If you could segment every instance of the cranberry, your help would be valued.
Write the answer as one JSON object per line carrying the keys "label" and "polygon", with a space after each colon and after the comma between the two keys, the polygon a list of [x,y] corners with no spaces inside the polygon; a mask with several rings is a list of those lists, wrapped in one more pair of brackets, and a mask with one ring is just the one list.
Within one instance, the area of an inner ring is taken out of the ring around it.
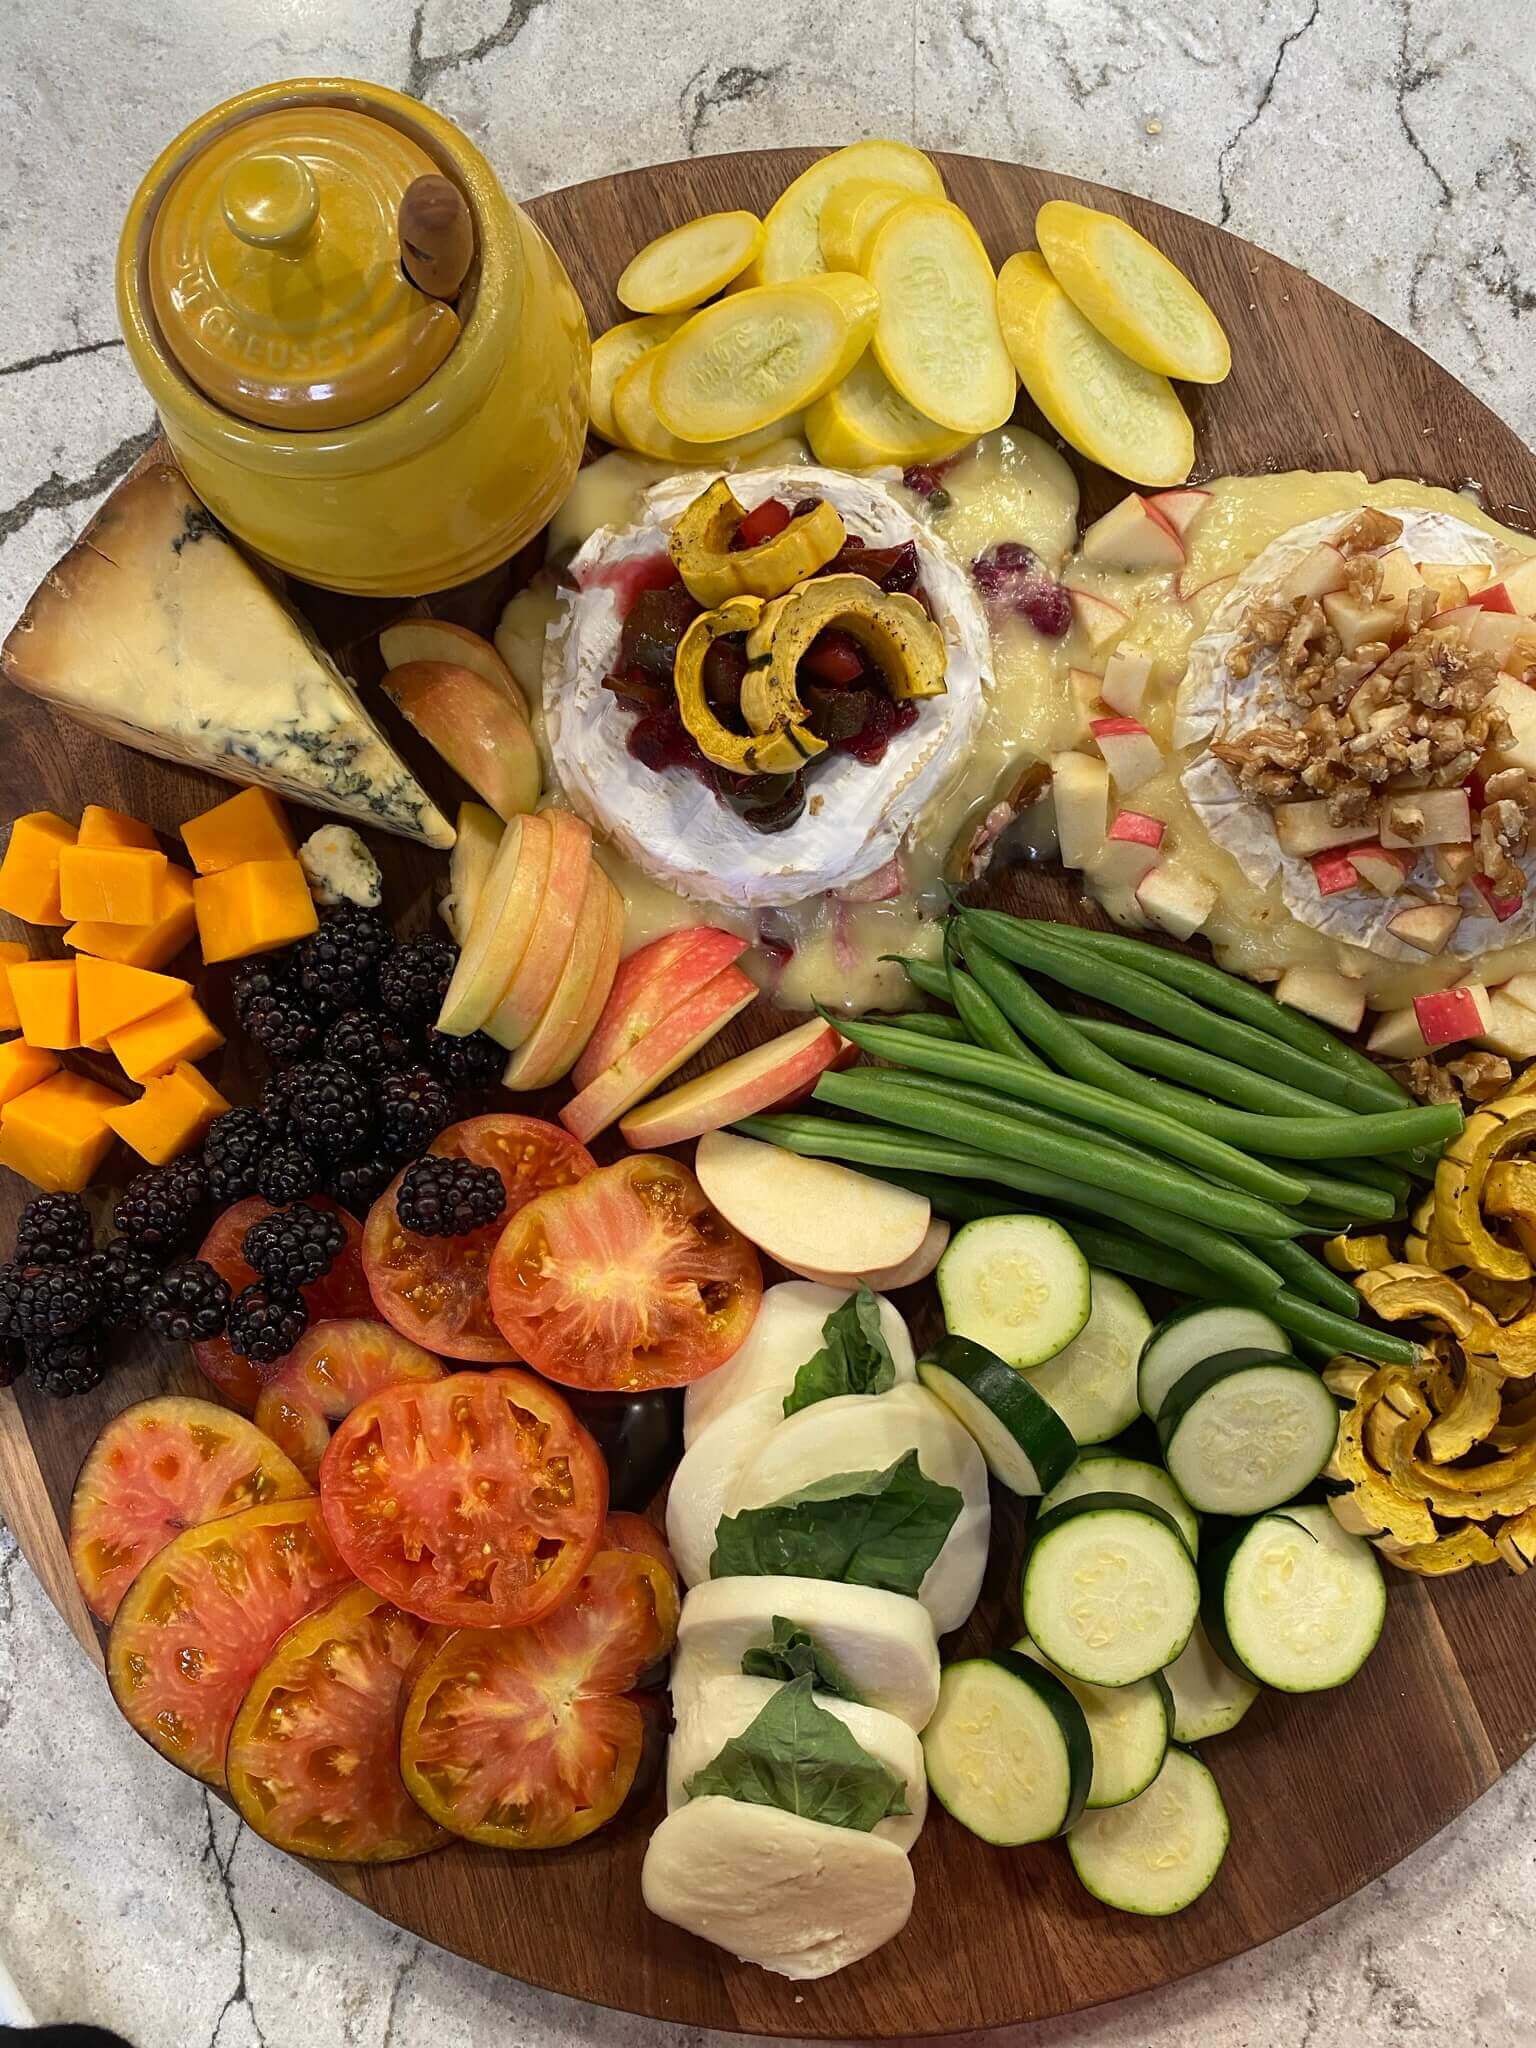
{"label": "cranberry", "polygon": [[896,702],[884,693],[874,693],[874,701],[869,717],[860,732],[841,744],[841,749],[866,765],[876,765],[882,760],[891,739],[896,734],[910,728],[916,721],[918,714],[917,706],[910,701]]}
{"label": "cranberry", "polygon": [[1060,637],[1068,631],[1072,617],[1070,600],[1064,587],[1046,570],[1032,550],[1021,543],[1007,541],[999,543],[971,563],[971,574],[993,613],[1013,613],[1025,617],[1043,636]]}
{"label": "cranberry", "polygon": [[819,633],[803,659],[802,666],[824,682],[836,685],[852,683],[864,673],[865,665],[863,651],[854,636],[840,629],[828,628]]}
{"label": "cranberry", "polygon": [[794,958],[794,947],[785,939],[760,933],[756,942],[757,947],[766,957],[776,969],[781,970]]}
{"label": "cranberry", "polygon": [[641,714],[630,730],[626,743],[630,755],[656,774],[675,768],[695,774],[710,787],[715,787],[714,772],[684,724],[674,699],[668,700],[661,708]]}
{"label": "cranberry", "polygon": [[792,516],[789,507],[776,498],[768,498],[743,518],[731,543],[732,551],[738,551],[759,545],[772,538],[789,525]]}
{"label": "cranberry", "polygon": [[945,510],[951,501],[949,493],[943,488],[941,479],[953,463],[949,461],[911,465],[903,474],[903,483],[908,490],[928,501],[933,511]]}
{"label": "cranberry", "polygon": [[581,588],[607,588],[614,592],[620,617],[627,617],[637,598],[643,591],[665,589],[681,583],[679,572],[667,553],[660,551],[595,566],[582,579]]}
{"label": "cranberry", "polygon": [[913,591],[918,579],[918,565],[915,544],[909,541],[893,551],[894,558],[878,579],[880,588],[888,593]]}

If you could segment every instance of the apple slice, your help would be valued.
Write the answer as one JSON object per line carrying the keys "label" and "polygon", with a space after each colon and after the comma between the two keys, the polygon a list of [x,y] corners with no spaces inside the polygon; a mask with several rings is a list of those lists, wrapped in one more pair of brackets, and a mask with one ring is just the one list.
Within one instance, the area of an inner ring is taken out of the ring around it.
{"label": "apple slice", "polygon": [[1079,549],[1084,560],[1133,572],[1178,570],[1187,557],[1179,532],[1154,502],[1134,491],[1085,530]]}
{"label": "apple slice", "polygon": [[1060,858],[1064,867],[1085,869],[1100,849],[1107,833],[1109,806],[1109,771],[1104,762],[1076,752],[1055,755],[1050,762]]}
{"label": "apple slice", "polygon": [[1442,952],[1461,922],[1462,912],[1456,905],[1421,903],[1404,909],[1391,919],[1388,928],[1394,936],[1414,949],[1427,955],[1437,955]]}
{"label": "apple slice", "polygon": [[1284,602],[1318,601],[1327,595],[1344,590],[1348,581],[1348,566],[1344,554],[1332,544],[1320,543],[1312,548],[1280,584],[1277,595]]}
{"label": "apple slice", "polygon": [[890,1293],[927,1279],[935,1269],[950,1241],[951,1225],[944,1219],[933,1216],[918,1250],[910,1258],[893,1266],[861,1273],[845,1273],[792,1264],[789,1269],[804,1279],[840,1290],[852,1291],[865,1284],[876,1293]]}
{"label": "apple slice", "polygon": [[1488,910],[1499,923],[1506,922],[1518,913],[1524,901],[1523,894],[1495,894],[1493,884],[1485,874],[1474,874],[1471,883],[1483,900]]}
{"label": "apple slice", "polygon": [[1325,897],[1355,889],[1360,884],[1360,877],[1349,854],[1340,849],[1330,849],[1313,855],[1310,860],[1321,896]]}
{"label": "apple slice", "polygon": [[1536,555],[1527,555],[1502,572],[1502,585],[1510,600],[1516,613],[1536,617]]}
{"label": "apple slice", "polygon": [[1147,501],[1150,510],[1169,524],[1182,541],[1186,538],[1191,527],[1211,501],[1212,492],[1200,488],[1184,487],[1152,494]]}
{"label": "apple slice", "polygon": [[1377,844],[1368,844],[1350,848],[1347,858],[1361,881],[1382,896],[1392,896],[1401,891],[1413,862],[1403,852]]}
{"label": "apple slice", "polygon": [[801,1157],[774,1146],[719,1130],[700,1138],[693,1169],[708,1199],[727,1220],[769,1256],[791,1265],[812,1265],[834,1243],[850,1271],[886,1270],[913,1257],[922,1245],[932,1217],[927,1199],[834,1162]]}
{"label": "apple slice", "polygon": [[1413,997],[1412,1006],[1426,1050],[1433,1051],[1443,1046],[1483,1035],[1490,1026],[1488,991],[1481,985],[1468,984]]}
{"label": "apple slice", "polygon": [[621,1134],[634,1150],[650,1150],[678,1144],[795,1100],[839,1059],[847,1044],[830,1024],[818,1019],[798,1027],[629,1112],[621,1121]]}
{"label": "apple slice", "polygon": [[553,807],[539,814],[547,821],[551,832],[550,857],[543,890],[526,946],[483,1029],[509,1052],[524,1043],[552,998],[571,952],[592,863],[592,841],[589,827],[572,813]]}
{"label": "apple slice", "polygon": [[1216,906],[1217,892],[1212,884],[1197,876],[1178,876],[1166,866],[1157,866],[1147,874],[1136,890],[1137,907],[1160,928],[1181,939],[1186,939],[1202,928]]}
{"label": "apple slice", "polygon": [[438,1019],[438,1028],[451,1035],[466,1035],[483,1026],[493,1012],[526,949],[547,879],[553,835],[547,816],[535,814],[508,822],[476,905],[474,917]]}
{"label": "apple slice", "polygon": [[1151,677],[1153,663],[1150,656],[1117,647],[1111,654],[1106,665],[1101,687],[1102,701],[1117,713],[1134,719],[1139,712]]}
{"label": "apple slice", "polygon": [[1351,1035],[1359,1029],[1364,1014],[1365,996],[1362,986],[1331,970],[1313,967],[1291,967],[1283,972],[1273,989],[1276,1000],[1316,1018],[1342,1034]]}
{"label": "apple slice", "polygon": [[691,1058],[758,995],[755,985],[737,968],[730,965],[681,1004],[670,1010],[648,1033],[626,1051],[618,1061],[598,1075],[559,1112],[561,1122],[583,1144],[615,1121]]}
{"label": "apple slice", "polygon": [[441,662],[414,662],[390,671],[383,679],[383,691],[444,760],[504,819],[534,810],[542,788],[542,763],[525,714],[496,686],[472,669]]}
{"label": "apple slice", "polygon": [[547,1087],[568,1073],[585,1044],[610,989],[617,966],[623,927],[623,901],[597,862],[591,860],[571,948],[552,996],[526,1039],[516,1048],[503,1074],[503,1085],[516,1093]]}
{"label": "apple slice", "polygon": [[1096,653],[1107,647],[1128,625],[1130,614],[1122,607],[1096,593],[1065,584],[1075,624],[1082,630],[1091,651]]}
{"label": "apple slice", "polygon": [[495,860],[504,829],[502,819],[487,806],[467,801],[461,803],[457,813],[455,843],[450,856],[450,888],[439,909],[455,942],[462,946],[472,925],[479,899]]}
{"label": "apple slice", "polygon": [[1388,797],[1383,810],[1380,839],[1384,848],[1412,848],[1470,842],[1472,832],[1469,796],[1464,788],[1405,791]]}
{"label": "apple slice", "polygon": [[1488,1002],[1488,1021],[1478,1040],[1481,1045],[1514,1060],[1536,1059],[1536,1015],[1501,990],[1491,992]]}
{"label": "apple slice", "polygon": [[389,671],[418,662],[438,662],[469,668],[506,695],[527,719],[528,703],[511,668],[491,642],[467,627],[426,616],[399,620],[379,634],[380,652]]}
{"label": "apple slice", "polygon": [[1132,716],[1092,720],[1089,730],[1105,761],[1118,792],[1129,793],[1161,772],[1165,761],[1147,727]]}
{"label": "apple slice", "polygon": [[1096,884],[1107,887],[1123,887],[1135,891],[1158,862],[1165,828],[1162,821],[1148,815],[1122,809],[1115,815],[1100,851],[1090,865],[1089,872]]}
{"label": "apple slice", "polygon": [[1468,602],[1471,607],[1499,614],[1514,614],[1518,609],[1511,595],[1506,580],[1488,583],[1469,594]]}
{"label": "apple slice", "polygon": [[1521,614],[1483,609],[1473,601],[1464,606],[1436,614],[1433,624],[1436,630],[1449,627],[1462,633],[1472,651],[1491,653],[1502,663],[1509,661],[1518,641],[1536,641],[1536,619]]}
{"label": "apple slice", "polygon": [[1472,580],[1474,572],[1469,566],[1428,563],[1420,562],[1416,566],[1418,581],[1434,591],[1438,600],[1436,612],[1443,613],[1468,606],[1471,589],[1479,586]]}
{"label": "apple slice", "polygon": [[738,959],[748,942],[736,934],[706,925],[672,931],[638,948],[622,961],[603,1009],[585,1049],[574,1068],[573,1079],[578,1090],[584,1089],[646,1036],[673,1010],[679,1007]]}
{"label": "apple slice", "polygon": [[1283,852],[1299,858],[1307,858],[1332,848],[1372,840],[1377,828],[1374,816],[1355,824],[1337,825],[1330,819],[1328,802],[1324,799],[1310,799],[1275,806],[1272,816],[1277,840]]}

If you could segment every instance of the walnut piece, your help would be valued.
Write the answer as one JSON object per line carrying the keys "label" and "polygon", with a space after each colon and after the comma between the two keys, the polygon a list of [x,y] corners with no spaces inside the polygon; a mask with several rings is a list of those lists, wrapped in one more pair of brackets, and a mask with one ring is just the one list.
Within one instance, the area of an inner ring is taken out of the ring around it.
{"label": "walnut piece", "polygon": [[1508,1058],[1485,1051],[1476,1051],[1445,1063],[1445,1071],[1469,1099],[1476,1102],[1492,1101],[1506,1090],[1512,1078],[1512,1067]]}

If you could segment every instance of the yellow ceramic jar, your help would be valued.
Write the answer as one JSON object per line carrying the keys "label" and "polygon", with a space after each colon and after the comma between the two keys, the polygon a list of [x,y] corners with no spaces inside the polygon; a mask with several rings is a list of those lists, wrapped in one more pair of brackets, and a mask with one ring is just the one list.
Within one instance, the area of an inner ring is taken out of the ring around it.
{"label": "yellow ceramic jar", "polygon": [[[584,314],[562,265],[530,219],[506,197],[488,163],[452,123],[411,99],[367,82],[319,79],[274,83],[224,103],[185,131],[157,160],[134,197],[119,243],[119,315],[131,357],[156,405],[165,435],[194,489],[236,537],[286,572],[328,588],[369,596],[413,596],[461,584],[503,562],[547,523],[572,483],[585,441],[590,343]],[[444,173],[463,193],[473,221],[476,258],[452,308],[419,294],[382,259],[399,188],[422,170]],[[325,351],[341,349],[341,368],[328,379]],[[310,236],[306,261],[283,263]]]}

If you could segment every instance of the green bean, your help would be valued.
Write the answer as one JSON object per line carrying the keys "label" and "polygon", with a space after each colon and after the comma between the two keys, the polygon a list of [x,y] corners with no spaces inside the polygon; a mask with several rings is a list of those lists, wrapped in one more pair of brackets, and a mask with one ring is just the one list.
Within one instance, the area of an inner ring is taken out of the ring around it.
{"label": "green bean", "polygon": [[814,1091],[817,1100],[1016,1160],[1108,1192],[1128,1195],[1154,1208],[1242,1236],[1268,1240],[1293,1234],[1299,1227],[1288,1212],[1247,1194],[1223,1188],[1176,1165],[1118,1144],[1096,1146],[1086,1132],[1075,1138],[956,1099],[954,1090],[918,1075],[864,1069],[822,1074]]}
{"label": "green bean", "polygon": [[1297,1244],[1287,1243],[1282,1246],[1266,1247],[1268,1255],[1289,1289],[1352,1320],[1358,1320],[1361,1314],[1360,1297],[1349,1283]]}
{"label": "green bean", "polygon": [[1409,1341],[1363,1323],[1354,1323],[1318,1304],[1284,1290],[1264,1297],[1262,1307],[1289,1333],[1332,1348],[1333,1352],[1352,1354],[1384,1364],[1416,1365],[1422,1356],[1421,1348]]}
{"label": "green bean", "polygon": [[1059,1111],[1075,1121],[1129,1140],[1269,1201],[1289,1204],[1306,1198],[1305,1179],[1253,1161],[1243,1153],[1195,1128],[1093,1086],[1037,1068],[1021,1068],[984,1049],[893,1039],[887,1028],[862,1020],[839,1026],[862,1050],[917,1072],[969,1082],[1041,1108]]}
{"label": "green bean", "polygon": [[931,1011],[913,1011],[880,1017],[880,1022],[889,1028],[902,1030],[923,1037],[930,1037],[967,1045],[975,1043],[959,1018]]}
{"label": "green bean", "polygon": [[968,1182],[947,1179],[937,1174],[871,1166],[870,1171],[874,1177],[925,1197],[936,1215],[957,1224],[1020,1213],[1018,1202],[1000,1194],[992,1195]]}
{"label": "green bean", "polygon": [[962,1023],[977,1046],[1043,1073],[1045,1069],[1035,1052],[1018,1035],[995,1003],[972,977],[964,971],[951,944],[946,944],[945,963],[952,1003]]}
{"label": "green bean", "polygon": [[1363,1220],[1374,1221],[1378,1219],[1362,1219],[1351,1209],[1338,1209],[1319,1203],[1307,1203],[1298,1204],[1293,1212],[1307,1235],[1332,1236],[1356,1227]]}
{"label": "green bean", "polygon": [[1366,1055],[1343,1042],[1320,1022],[1287,1005],[1251,983],[1191,955],[1128,936],[1030,920],[1034,928],[1161,983],[1258,1030],[1359,1083],[1387,1103],[1412,1103],[1412,1097]]}
{"label": "green bean", "polygon": [[[1389,1221],[1399,1213],[1399,1203],[1388,1190],[1365,1182],[1337,1177],[1309,1169],[1303,1170],[1288,1162],[1270,1161],[1275,1166],[1290,1165],[1304,1182],[1306,1190],[1303,1200],[1307,1204],[1346,1212],[1357,1221]],[[1361,1162],[1347,1161],[1351,1169]]]}
{"label": "green bean", "polygon": [[947,973],[942,963],[917,956],[903,955],[885,955],[881,958],[902,966],[913,985],[924,993],[946,1003],[951,1002],[951,993]]}

